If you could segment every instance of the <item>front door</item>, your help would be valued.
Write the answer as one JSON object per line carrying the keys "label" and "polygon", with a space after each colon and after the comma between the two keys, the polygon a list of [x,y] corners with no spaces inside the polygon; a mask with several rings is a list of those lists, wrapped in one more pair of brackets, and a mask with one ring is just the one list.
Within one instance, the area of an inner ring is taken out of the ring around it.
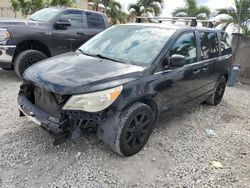
{"label": "front door", "polygon": [[174,68],[169,67],[164,73],[165,75],[165,82],[167,85],[166,89],[163,92],[164,97],[163,102],[163,106],[162,106],[164,110],[169,110],[177,108],[182,108],[191,102],[195,98],[199,95],[197,91],[202,87],[204,83],[201,77],[201,72],[202,64],[197,61],[197,38],[195,32],[191,31],[181,34],[172,46],[167,54],[167,56],[171,58],[171,56],[177,54],[182,55],[186,58],[184,67]]}
{"label": "front door", "polygon": [[69,20],[71,24],[70,26],[63,28],[57,28],[53,27],[53,29],[48,37],[52,40],[50,40],[50,45],[52,50],[52,54],[53,56],[59,54],[60,54],[74,50],[81,46],[83,43],[87,41],[88,37],[87,35],[84,35],[84,30],[87,26],[86,15],[84,18],[84,12],[79,10],[66,10],[61,14],[55,22],[62,20]]}
{"label": "front door", "polygon": [[66,10],[60,17],[59,19],[68,20],[70,20],[71,26],[67,28],[67,29],[65,32],[70,34],[71,42],[71,50],[75,50],[78,48],[89,39],[89,35],[86,32],[88,25],[87,27],[87,22],[85,13],[84,11],[76,10]]}

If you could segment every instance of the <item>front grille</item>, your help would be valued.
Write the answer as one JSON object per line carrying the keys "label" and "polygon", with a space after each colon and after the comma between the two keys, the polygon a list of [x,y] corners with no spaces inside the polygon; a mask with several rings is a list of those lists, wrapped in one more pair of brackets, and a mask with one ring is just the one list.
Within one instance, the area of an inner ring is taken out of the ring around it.
{"label": "front grille", "polygon": [[62,108],[65,103],[66,103],[67,99],[67,97],[62,95],[56,94],[48,91],[48,90],[37,87],[34,87],[33,91],[34,97],[34,105],[36,106],[47,113],[55,117],[58,117],[59,112]]}

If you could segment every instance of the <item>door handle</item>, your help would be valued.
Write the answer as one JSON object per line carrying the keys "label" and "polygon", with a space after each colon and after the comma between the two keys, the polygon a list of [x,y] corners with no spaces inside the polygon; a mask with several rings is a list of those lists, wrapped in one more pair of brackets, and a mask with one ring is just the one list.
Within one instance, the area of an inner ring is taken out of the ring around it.
{"label": "door handle", "polygon": [[196,70],[192,72],[194,73],[192,74],[198,74],[202,71],[198,70]]}
{"label": "door handle", "polygon": [[77,32],[76,34],[80,35],[84,35],[84,33],[82,32]]}
{"label": "door handle", "polygon": [[202,71],[207,71],[208,69],[208,67],[204,67],[203,69],[202,67]]}

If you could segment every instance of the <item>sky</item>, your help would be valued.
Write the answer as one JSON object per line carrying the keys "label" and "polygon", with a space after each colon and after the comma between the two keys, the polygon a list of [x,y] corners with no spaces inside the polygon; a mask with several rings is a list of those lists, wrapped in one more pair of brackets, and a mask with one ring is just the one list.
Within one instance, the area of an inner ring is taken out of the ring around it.
{"label": "sky", "polygon": [[[232,7],[234,0],[197,0],[198,5],[205,5],[209,7],[212,11],[217,9],[219,8],[223,8]],[[165,0],[165,4],[164,9],[162,13],[162,16],[171,16],[171,14],[177,7],[181,7],[185,6],[185,0]],[[136,0],[119,0],[119,2],[121,2],[124,8],[128,6],[128,4],[133,3],[138,1]]]}

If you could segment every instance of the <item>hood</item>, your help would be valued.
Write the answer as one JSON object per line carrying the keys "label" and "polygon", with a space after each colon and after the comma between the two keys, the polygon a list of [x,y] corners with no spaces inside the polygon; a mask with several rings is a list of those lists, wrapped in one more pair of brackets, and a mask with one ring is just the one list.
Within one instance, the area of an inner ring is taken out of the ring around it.
{"label": "hood", "polygon": [[32,21],[28,19],[0,19],[0,27],[5,27],[16,26],[14,27],[19,26],[27,26],[32,27],[42,25],[43,23],[35,21]]}
{"label": "hood", "polygon": [[62,94],[76,94],[96,91],[117,86],[138,79],[142,76],[144,68],[139,66],[126,64],[98,58],[84,55],[79,52],[72,52],[65,54],[48,59],[34,65],[25,71],[24,76],[24,80],[31,82],[35,85],[39,87],[44,88],[52,92]]}

